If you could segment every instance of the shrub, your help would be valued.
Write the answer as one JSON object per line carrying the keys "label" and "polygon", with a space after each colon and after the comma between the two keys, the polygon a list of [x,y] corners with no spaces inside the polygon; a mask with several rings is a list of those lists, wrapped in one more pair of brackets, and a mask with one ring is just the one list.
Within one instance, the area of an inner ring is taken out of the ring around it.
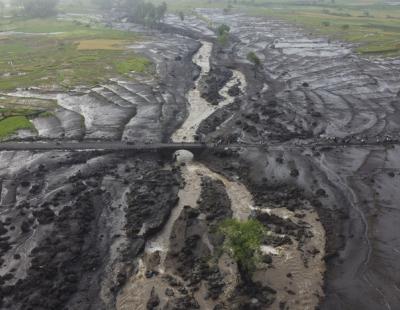
{"label": "shrub", "polygon": [[229,26],[225,24],[221,24],[217,29],[217,33],[219,36],[230,32],[230,28]]}
{"label": "shrub", "polygon": [[323,26],[328,27],[330,26],[330,22],[328,21],[323,21],[322,24]]}
{"label": "shrub", "polygon": [[257,67],[261,65],[261,61],[257,55],[253,52],[249,52],[247,55],[247,60],[249,60],[251,62]]}

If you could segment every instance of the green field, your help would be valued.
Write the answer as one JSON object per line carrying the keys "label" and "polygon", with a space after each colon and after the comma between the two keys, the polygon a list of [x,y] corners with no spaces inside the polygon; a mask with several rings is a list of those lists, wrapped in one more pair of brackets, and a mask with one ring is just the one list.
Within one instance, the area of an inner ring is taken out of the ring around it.
{"label": "green field", "polygon": [[70,89],[77,85],[92,86],[119,75],[123,75],[132,71],[143,73],[150,71],[150,61],[126,48],[127,45],[137,42],[141,38],[133,33],[113,30],[95,24],[85,25],[78,22],[66,21],[61,21],[54,19],[36,20],[19,20],[11,19],[0,22],[0,71],[2,75],[0,79],[0,91],[10,91],[16,88],[34,86],[43,88]]}

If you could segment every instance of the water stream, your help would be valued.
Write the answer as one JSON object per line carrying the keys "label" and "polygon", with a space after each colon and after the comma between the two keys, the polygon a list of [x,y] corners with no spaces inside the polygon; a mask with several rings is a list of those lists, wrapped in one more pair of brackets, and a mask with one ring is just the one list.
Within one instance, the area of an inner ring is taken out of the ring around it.
{"label": "water stream", "polygon": [[210,58],[212,50],[212,44],[208,42],[202,41],[202,45],[193,58],[193,62],[201,68],[201,72],[195,83],[195,87],[189,91],[187,95],[188,105],[188,116],[182,125],[172,136],[172,140],[175,142],[194,142],[196,132],[201,122],[206,119],[217,110],[233,102],[234,98],[227,93],[229,89],[237,83],[243,93],[246,86],[246,80],[244,75],[240,71],[232,70],[232,77],[221,90],[220,94],[223,99],[218,105],[212,105],[205,99],[201,97],[199,89],[199,84],[202,79],[207,76],[210,70]]}

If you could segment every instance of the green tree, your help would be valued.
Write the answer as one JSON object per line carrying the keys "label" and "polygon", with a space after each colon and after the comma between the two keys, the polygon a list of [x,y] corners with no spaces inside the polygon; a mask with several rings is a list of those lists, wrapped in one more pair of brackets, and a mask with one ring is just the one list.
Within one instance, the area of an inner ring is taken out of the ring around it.
{"label": "green tree", "polygon": [[220,24],[222,25],[218,26],[217,30],[217,34],[220,35],[224,35],[222,34],[228,33],[230,32],[230,28],[229,26],[225,24]]}
{"label": "green tree", "polygon": [[164,2],[157,6],[150,2],[146,2],[142,0],[126,0],[119,6],[127,15],[131,21],[137,23],[145,25],[149,27],[153,26],[160,23],[164,18],[167,11],[167,4]]}
{"label": "green tree", "polygon": [[251,281],[251,276],[255,269],[257,261],[259,260],[260,254],[260,249],[263,239],[266,234],[266,230],[262,223],[256,220],[248,220],[243,222],[233,219],[229,219],[220,224],[219,230],[225,238],[224,244],[224,248],[233,258],[237,262],[239,270],[244,281]]}
{"label": "green tree", "polygon": [[178,14],[181,21],[184,21],[185,17],[185,16],[183,11],[179,11]]}
{"label": "green tree", "polygon": [[218,41],[221,45],[225,45],[228,41],[229,37],[230,28],[228,25],[224,24],[223,24],[219,26],[218,26],[216,30],[218,37],[217,39]]}
{"label": "green tree", "polygon": [[254,72],[255,78],[257,75],[257,71],[261,65],[261,61],[257,55],[256,56],[255,52],[249,52],[247,55],[247,60],[249,60],[252,64],[253,62],[254,68]]}

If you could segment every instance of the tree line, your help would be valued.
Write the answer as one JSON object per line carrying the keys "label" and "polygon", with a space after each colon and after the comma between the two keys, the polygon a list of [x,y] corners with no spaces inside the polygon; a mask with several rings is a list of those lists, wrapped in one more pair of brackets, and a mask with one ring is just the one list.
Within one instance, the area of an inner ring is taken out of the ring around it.
{"label": "tree line", "polygon": [[[93,3],[102,10],[108,12],[113,10],[120,13],[130,21],[148,26],[153,26],[158,24],[163,20],[167,10],[167,4],[164,2],[158,5],[157,5],[145,0],[92,0]],[[57,7],[60,0],[12,0],[12,6],[17,15],[21,15],[41,18],[51,16],[57,14]],[[0,6],[0,12],[4,11],[4,6]],[[0,4],[4,3],[0,0]]]}
{"label": "tree line", "polygon": [[31,17],[36,17],[41,18],[51,16],[57,14],[57,6],[60,0],[14,0],[10,3],[18,15],[23,15]]}
{"label": "tree line", "polygon": [[167,4],[164,2],[158,5],[156,5],[150,2],[143,0],[93,0],[100,8],[107,11],[113,9],[124,14],[128,19],[129,21],[145,25],[146,26],[153,26],[159,24],[163,20],[165,15],[167,11]]}

